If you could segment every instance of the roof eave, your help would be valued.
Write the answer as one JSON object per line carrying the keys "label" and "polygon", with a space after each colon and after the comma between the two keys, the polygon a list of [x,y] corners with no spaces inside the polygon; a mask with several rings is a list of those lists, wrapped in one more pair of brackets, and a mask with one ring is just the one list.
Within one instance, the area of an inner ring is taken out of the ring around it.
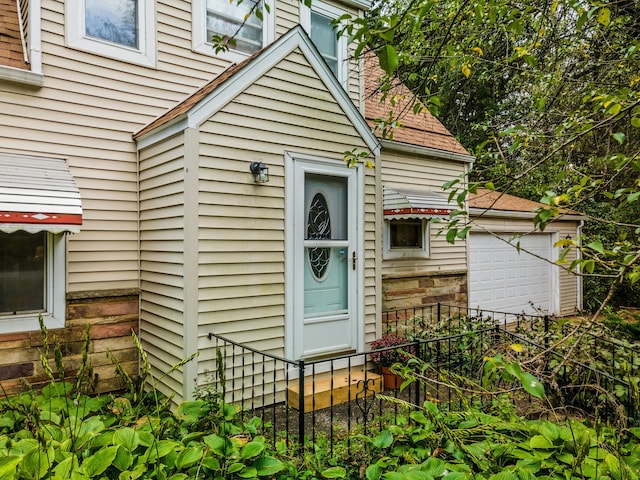
{"label": "roof eave", "polygon": [[464,154],[427,147],[382,139],[380,141],[383,149],[385,149],[397,152],[407,153],[438,158],[445,160],[450,160],[469,164],[473,164],[476,160],[474,156],[468,154]]}
{"label": "roof eave", "polygon": [[[482,217],[503,218],[533,219],[538,213],[531,211],[532,212],[508,210],[498,210],[487,208],[469,208],[469,217],[472,218]],[[585,215],[564,213],[553,219],[550,221],[565,220],[576,221],[585,220],[589,217],[583,216]]]}

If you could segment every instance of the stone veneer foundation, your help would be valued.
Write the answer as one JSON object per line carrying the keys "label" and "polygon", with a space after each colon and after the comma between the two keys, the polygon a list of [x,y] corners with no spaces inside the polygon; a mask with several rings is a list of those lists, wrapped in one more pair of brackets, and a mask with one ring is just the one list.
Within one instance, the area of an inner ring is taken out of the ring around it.
{"label": "stone veneer foundation", "polygon": [[[139,291],[115,291],[85,292],[68,294],[67,299],[65,328],[48,330],[49,341],[56,335],[61,345],[66,378],[73,378],[80,365],[86,329],[88,323],[90,335],[89,356],[97,382],[96,393],[115,391],[123,387],[114,367],[106,354],[107,350],[116,358],[124,370],[131,375],[137,375],[139,364],[138,353],[132,338],[132,332],[138,332],[139,316]],[[30,386],[37,389],[42,387],[49,381],[44,372],[40,357],[43,344],[43,337],[40,331],[0,334],[0,383],[4,394],[8,395],[26,390]],[[55,363],[53,359],[53,345],[49,349],[50,363],[55,372]]]}
{"label": "stone veneer foundation", "polygon": [[441,303],[459,306],[466,306],[468,301],[467,292],[467,272],[448,272],[446,273],[437,273],[426,275],[398,274],[383,276],[382,283],[383,296],[382,303],[383,311],[394,310],[417,307],[430,304]]}

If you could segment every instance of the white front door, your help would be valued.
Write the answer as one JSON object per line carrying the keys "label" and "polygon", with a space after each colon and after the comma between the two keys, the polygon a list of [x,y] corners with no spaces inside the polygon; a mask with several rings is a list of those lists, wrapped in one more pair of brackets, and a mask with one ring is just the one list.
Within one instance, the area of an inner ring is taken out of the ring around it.
{"label": "white front door", "polygon": [[307,359],[355,350],[359,345],[359,325],[360,297],[357,286],[361,270],[357,237],[358,213],[358,170],[349,168],[339,163],[307,159],[293,158],[291,162],[294,180],[288,193],[294,196],[289,215],[291,220],[290,243],[292,255],[287,254],[287,262],[291,263],[290,290],[293,294],[288,296],[290,317],[287,326],[290,351],[295,359]]}

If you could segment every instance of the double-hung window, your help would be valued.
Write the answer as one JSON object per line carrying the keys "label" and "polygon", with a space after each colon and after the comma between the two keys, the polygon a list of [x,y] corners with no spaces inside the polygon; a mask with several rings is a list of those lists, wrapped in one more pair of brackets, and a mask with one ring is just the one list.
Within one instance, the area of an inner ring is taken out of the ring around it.
{"label": "double-hung window", "polygon": [[[193,49],[199,52],[227,57],[233,60],[239,60],[254,53],[273,40],[274,23],[273,2],[266,2],[262,0],[244,0],[240,2],[236,0],[193,0],[192,5],[193,13]],[[222,45],[226,47],[226,51],[216,52],[215,45]]]}
{"label": "double-hung window", "polygon": [[344,36],[338,36],[338,32],[333,22],[346,12],[333,6],[320,1],[321,0],[315,0],[311,3],[311,7],[302,7],[302,14],[301,22],[309,34],[313,42],[330,69],[339,81],[344,85],[346,81],[348,69],[347,66],[347,43]]}
{"label": "double-hung window", "polygon": [[154,0],[67,0],[67,42],[69,46],[97,54],[147,66],[155,66],[155,40],[156,36]]}

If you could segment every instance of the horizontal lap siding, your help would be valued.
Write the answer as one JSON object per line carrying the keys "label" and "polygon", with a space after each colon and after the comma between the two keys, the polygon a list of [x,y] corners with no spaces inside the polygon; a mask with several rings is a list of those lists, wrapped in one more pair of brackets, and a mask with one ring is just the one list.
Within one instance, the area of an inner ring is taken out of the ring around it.
{"label": "horizontal lap siding", "polygon": [[[285,295],[285,151],[307,153],[341,160],[345,150],[364,147],[361,139],[337,104],[300,54],[295,51],[200,127],[200,234],[199,251],[200,273],[199,283],[200,347],[213,346],[206,336],[211,331],[259,349],[267,348],[277,355],[284,355]],[[269,166],[270,182],[263,185],[253,183],[249,168],[250,162],[261,160]],[[374,197],[367,194],[365,238],[370,237],[375,230]],[[215,357],[215,348],[204,348],[199,358],[201,374],[212,368]],[[375,323],[375,289],[367,287],[367,322]],[[365,284],[374,283],[375,265],[367,260]],[[374,170],[369,168],[366,174],[367,189],[373,192]],[[366,259],[374,257],[374,242],[367,243]]]}
{"label": "horizontal lap siding", "polygon": [[5,152],[66,158],[81,191],[84,222],[79,234],[68,236],[68,292],[138,288],[137,181],[136,147],[132,139],[133,133],[189,95],[225,68],[230,63],[212,55],[205,55],[191,51],[191,1],[156,1],[157,48],[157,68],[147,68],[69,48],[65,44],[64,1],[43,1],[42,16],[42,39],[44,86],[38,89],[2,82],[0,86],[2,105],[0,112],[0,149]]}
{"label": "horizontal lap siding", "polygon": [[[560,305],[560,315],[574,314],[580,307],[578,299],[579,287],[578,289],[579,280],[575,273],[569,272],[568,267],[576,257],[576,250],[572,248],[566,255],[567,262],[553,267],[558,270]],[[474,231],[487,231],[495,233],[505,232],[510,233],[524,233],[533,231],[533,219],[523,219],[482,217],[484,218],[474,220]],[[547,224],[543,233],[554,234],[553,241],[565,239],[568,234],[575,240],[577,224],[575,220],[559,220]],[[552,247],[556,255],[559,255],[559,247]]]}
{"label": "horizontal lap siding", "polygon": [[[141,340],[151,363],[157,368],[162,365],[170,368],[185,358],[183,343],[184,325],[184,221],[184,176],[183,135],[177,135],[162,143],[140,151],[140,255],[141,299]],[[182,395],[182,388],[176,388],[179,384],[175,378],[161,376],[159,389],[166,394]]]}
{"label": "horizontal lap siding", "polygon": [[[464,163],[416,156],[409,154],[399,154],[391,152],[386,152],[383,148],[382,157],[382,184],[386,186],[401,186],[405,188],[414,188],[434,191],[447,195],[442,189],[442,185],[446,182],[460,177],[464,171]],[[390,275],[410,273],[422,274],[426,273],[462,271],[466,271],[466,250],[464,241],[459,240],[453,245],[447,242],[445,238],[444,224],[431,221],[430,226],[430,259],[383,260],[383,275]]]}

